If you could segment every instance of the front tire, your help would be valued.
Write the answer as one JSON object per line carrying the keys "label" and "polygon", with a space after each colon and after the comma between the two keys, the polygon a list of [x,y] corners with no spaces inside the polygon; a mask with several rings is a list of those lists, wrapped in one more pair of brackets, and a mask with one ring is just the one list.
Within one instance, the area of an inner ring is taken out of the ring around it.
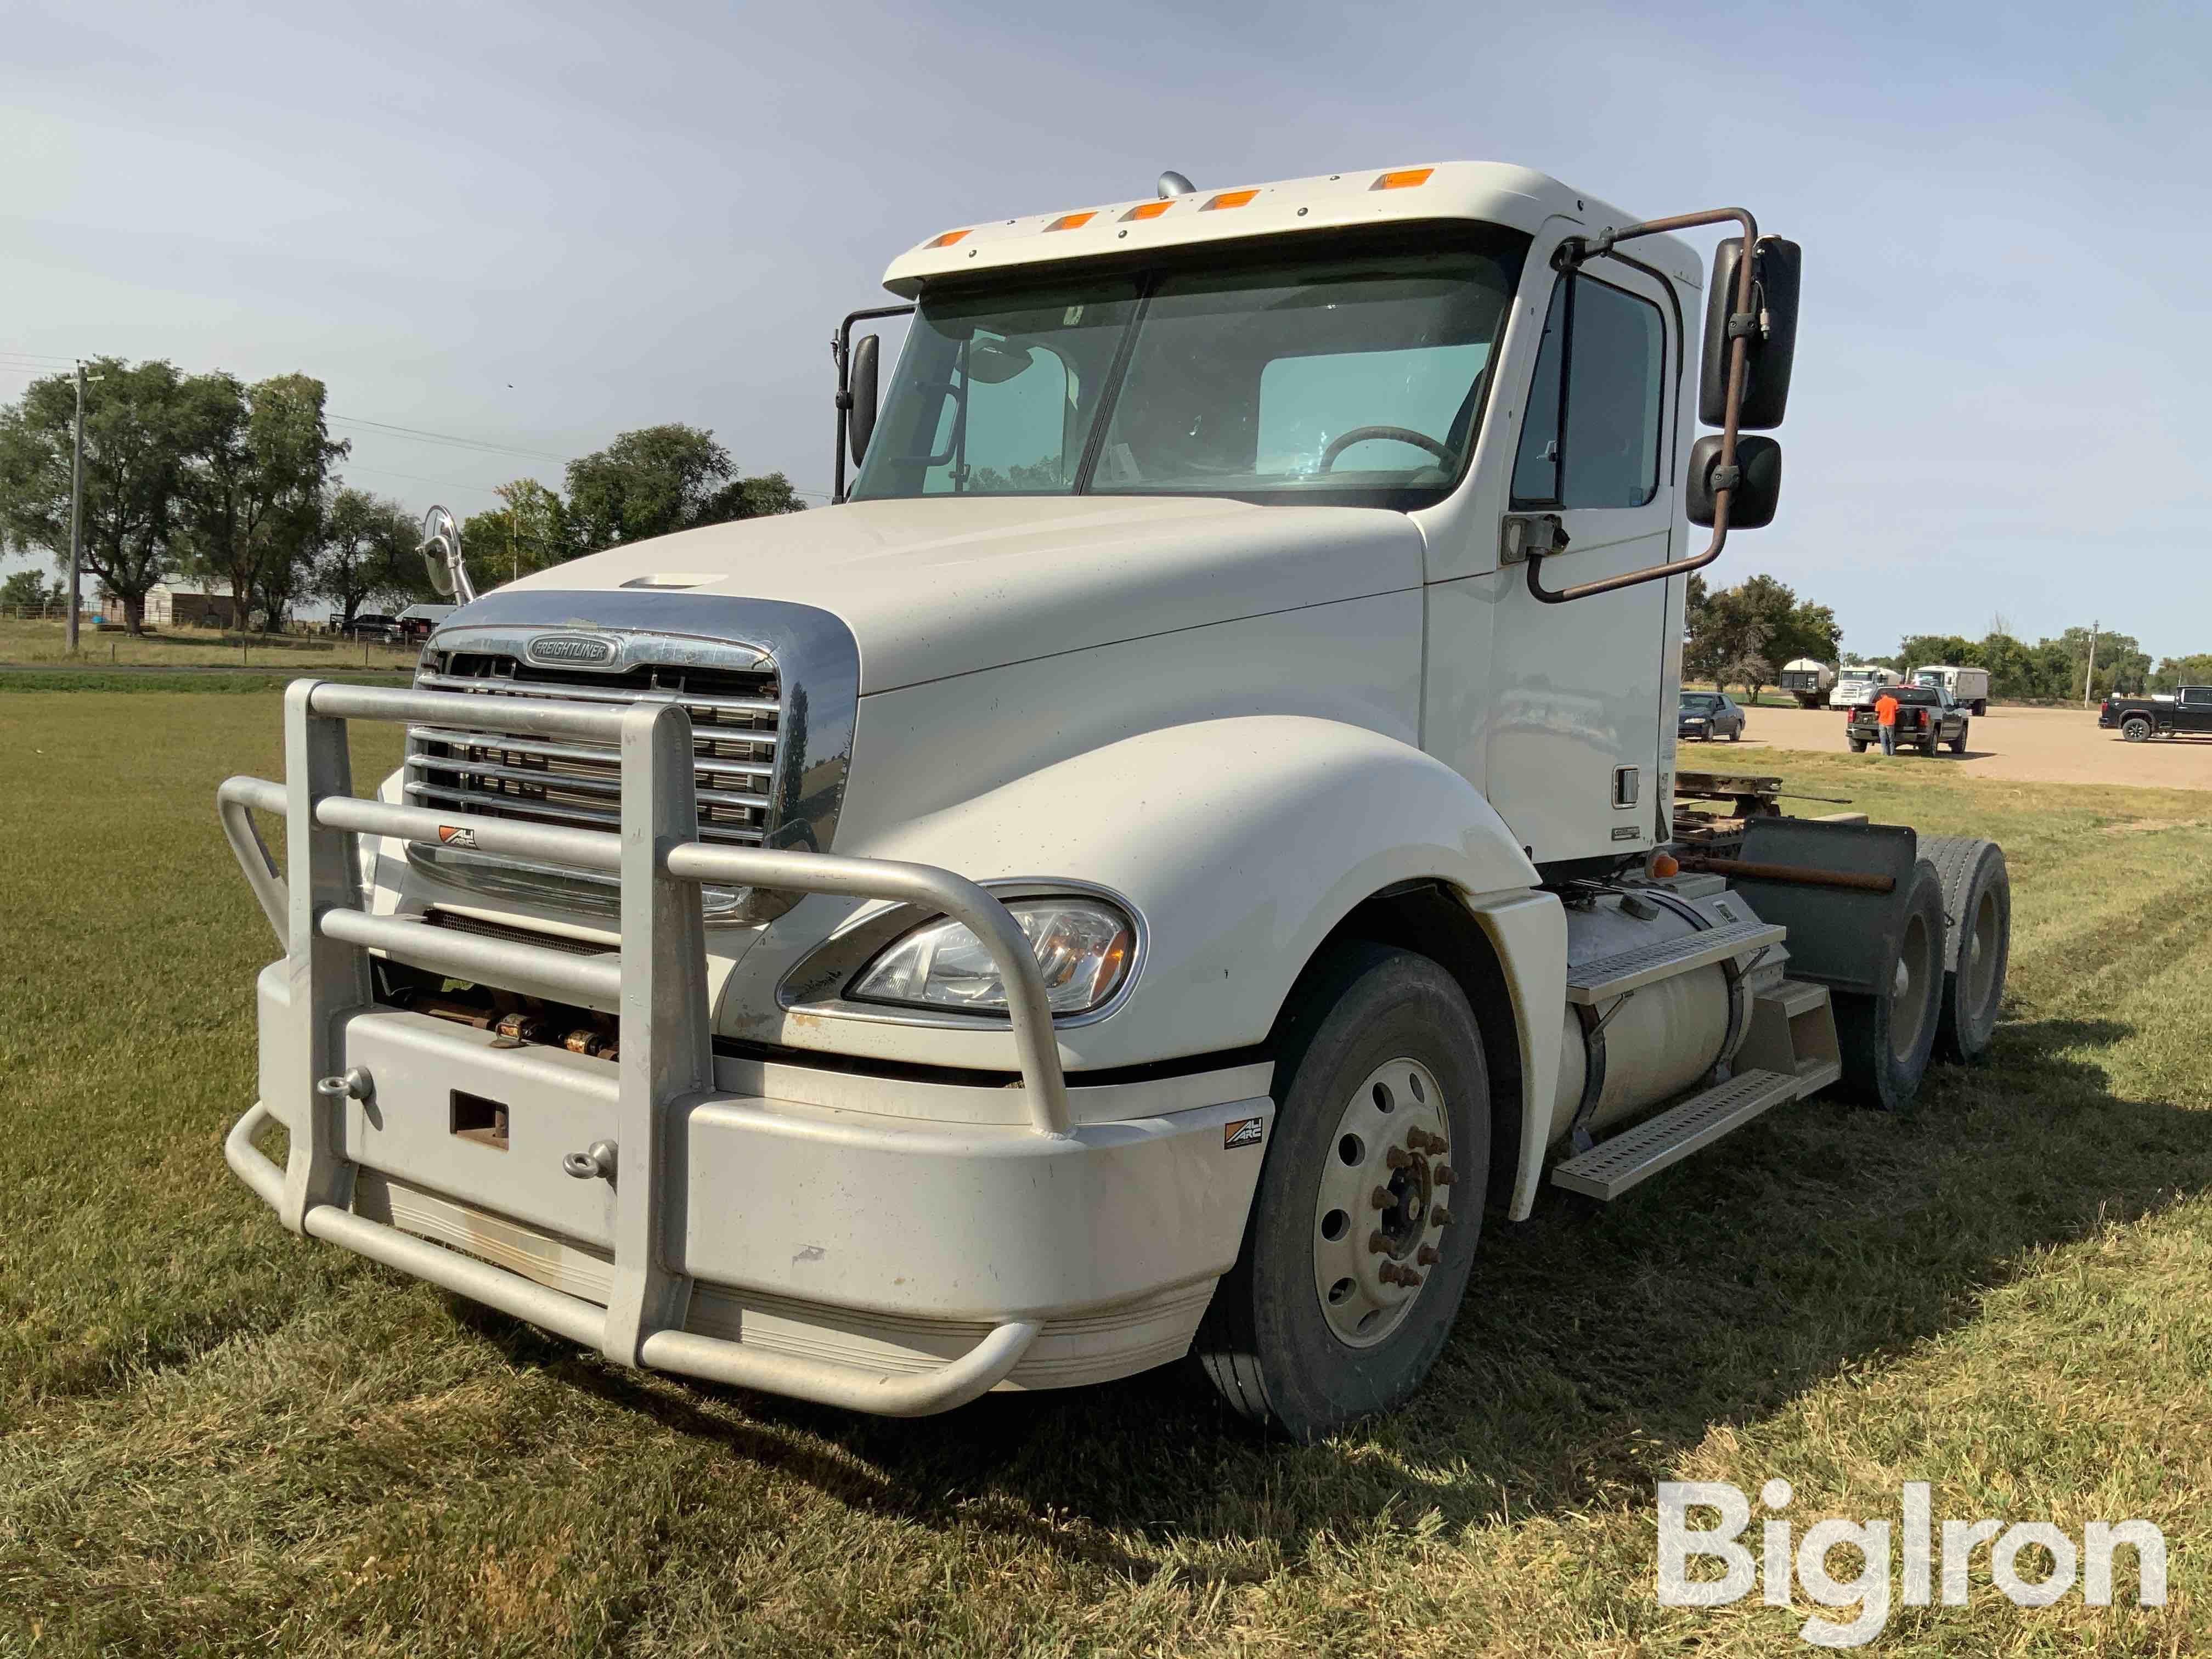
{"label": "front tire", "polygon": [[1231,1408],[1307,1443],[1403,1403],[1420,1384],[1448,1339],[1470,1275],[1488,1182],[1492,1112],[1480,1028],[1459,984],[1435,962],[1409,951],[1355,941],[1316,963],[1295,992],[1278,1041],[1274,1090],[1279,1108],[1237,1265],[1219,1281],[1192,1352]]}
{"label": "front tire", "polygon": [[1957,736],[1949,741],[1948,747],[1954,755],[1963,755],[1966,749],[1969,727],[1963,723]]}

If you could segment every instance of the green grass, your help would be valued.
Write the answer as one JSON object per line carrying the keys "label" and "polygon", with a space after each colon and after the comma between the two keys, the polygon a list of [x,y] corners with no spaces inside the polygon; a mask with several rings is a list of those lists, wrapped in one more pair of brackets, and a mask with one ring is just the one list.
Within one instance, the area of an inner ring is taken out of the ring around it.
{"label": "green grass", "polygon": [[254,667],[294,673],[329,673],[342,666],[391,670],[412,668],[418,654],[418,647],[349,641],[327,635],[246,635],[185,626],[138,636],[81,625],[78,652],[73,658],[67,650],[64,623],[0,617],[0,664],[51,665],[62,668]]}
{"label": "green grass", "polygon": [[[220,1139],[253,1091],[252,974],[274,948],[215,826],[217,779],[278,767],[276,698],[12,696],[0,714],[0,1653],[603,1653],[1796,1654],[1806,1607],[1666,1611],[1652,1599],[1654,1483],[1665,1478],[1791,1479],[1794,1519],[1894,1514],[1901,1481],[1931,1480],[1938,1516],[2156,1520],[2170,1540],[2172,1593],[2164,1612],[2014,1609],[1978,1577],[1967,1608],[1897,1611],[1881,1652],[1917,1654],[2184,1653],[2203,1648],[2212,1502],[2212,820],[2201,793],[2074,789],[1921,775],[1852,756],[1777,756],[1792,783],[1935,831],[1991,833],[2007,844],[2017,902],[2012,994],[1990,1066],[1935,1070],[1912,1111],[1889,1118],[1818,1100],[1778,1113],[1601,1212],[1547,1203],[1534,1222],[1486,1237],[1472,1297],[1429,1388],[1410,1411],[1309,1449],[1255,1441],[1179,1369],[1091,1391],[992,1398],[942,1419],[890,1423],[620,1370],[325,1246],[294,1241],[223,1170]],[[389,732],[356,774],[390,763]]]}

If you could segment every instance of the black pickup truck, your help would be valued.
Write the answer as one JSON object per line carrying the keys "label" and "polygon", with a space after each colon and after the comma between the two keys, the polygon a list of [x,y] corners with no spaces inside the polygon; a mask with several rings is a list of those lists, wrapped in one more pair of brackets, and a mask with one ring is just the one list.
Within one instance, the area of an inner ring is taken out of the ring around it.
{"label": "black pickup truck", "polygon": [[[1898,748],[1917,747],[1923,756],[1934,756],[1940,744],[1947,744],[1954,754],[1965,752],[1969,722],[1966,708],[1939,686],[1898,686],[1872,688],[1873,699],[1887,694],[1898,700],[1895,741]],[[1860,752],[1880,741],[1880,728],[1874,700],[1850,707],[1846,736],[1851,751]]]}
{"label": "black pickup truck", "polygon": [[2107,696],[2100,709],[2099,726],[2118,729],[2125,741],[2143,742],[2156,735],[2212,735],[2212,686],[2183,686],[2172,693],[2148,697]]}

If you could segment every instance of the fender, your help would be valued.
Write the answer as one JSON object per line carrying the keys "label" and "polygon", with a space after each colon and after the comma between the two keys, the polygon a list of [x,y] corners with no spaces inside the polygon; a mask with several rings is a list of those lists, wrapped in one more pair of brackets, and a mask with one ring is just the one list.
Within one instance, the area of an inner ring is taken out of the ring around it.
{"label": "fender", "polygon": [[[1466,897],[1502,949],[1521,954],[1529,921],[1500,902],[1529,900],[1538,875],[1492,805],[1459,775],[1411,744],[1360,726],[1306,716],[1256,715],[1187,723],[1139,733],[1059,762],[939,811],[887,826],[844,852],[937,864],[979,880],[1060,878],[1110,889],[1136,908],[1145,935],[1139,978],[1126,1001],[1104,1018],[1061,1030],[1063,1060],[1073,1070],[1119,1067],[1250,1047],[1265,1040],[1297,975],[1329,933],[1361,901],[1401,881],[1441,880]],[[787,1013],[772,1039],[800,1047],[1001,1070],[1010,1064],[1011,1039],[1000,1030],[888,1026],[863,1019]],[[1553,1067],[1564,990],[1564,927],[1555,960],[1539,951],[1528,972],[1554,982],[1527,992],[1534,1012],[1516,1017],[1524,1041],[1550,1027]],[[821,938],[799,907],[772,931]],[[1548,1113],[1553,1068],[1540,1066],[1541,1092]]]}

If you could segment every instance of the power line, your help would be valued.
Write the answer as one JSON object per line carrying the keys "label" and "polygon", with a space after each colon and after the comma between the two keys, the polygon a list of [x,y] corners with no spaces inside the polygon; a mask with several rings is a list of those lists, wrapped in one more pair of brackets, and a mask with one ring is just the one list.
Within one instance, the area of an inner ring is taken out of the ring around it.
{"label": "power line", "polygon": [[446,434],[362,417],[328,413],[325,418],[335,424],[364,428],[414,441],[545,460],[565,465],[574,458],[458,434]]}

